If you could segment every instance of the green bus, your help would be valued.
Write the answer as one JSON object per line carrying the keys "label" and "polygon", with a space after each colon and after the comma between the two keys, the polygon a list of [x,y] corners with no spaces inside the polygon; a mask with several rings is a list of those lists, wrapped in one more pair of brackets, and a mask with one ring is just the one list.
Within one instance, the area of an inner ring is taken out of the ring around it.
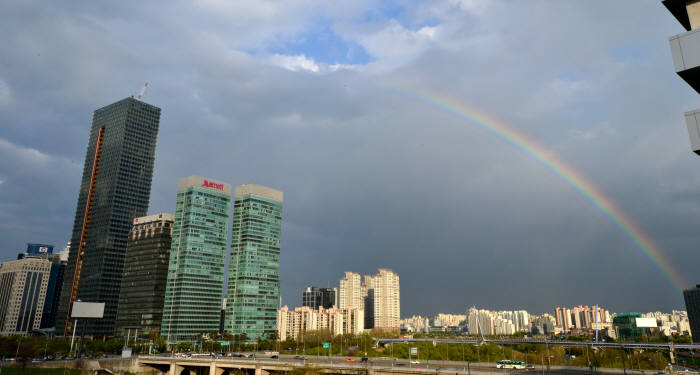
{"label": "green bus", "polygon": [[525,369],[526,365],[524,361],[504,360],[498,360],[497,363],[497,368],[512,369]]}

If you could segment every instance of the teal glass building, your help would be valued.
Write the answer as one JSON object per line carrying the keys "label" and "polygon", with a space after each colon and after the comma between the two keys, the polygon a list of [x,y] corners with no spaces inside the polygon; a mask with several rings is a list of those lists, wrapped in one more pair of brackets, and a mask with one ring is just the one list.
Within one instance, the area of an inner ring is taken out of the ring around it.
{"label": "teal glass building", "polygon": [[198,340],[202,333],[218,332],[220,323],[221,300],[224,280],[225,259],[228,237],[231,185],[198,176],[192,176],[179,180],[166,287],[161,328],[161,336],[170,344]]}
{"label": "teal glass building", "polygon": [[228,301],[226,315],[226,331],[238,335],[244,334],[247,341],[254,341],[260,338],[271,338],[276,332],[276,319],[277,311],[280,307],[280,283],[279,274],[283,192],[262,186],[249,184],[236,187],[234,194],[234,208],[228,286]]}

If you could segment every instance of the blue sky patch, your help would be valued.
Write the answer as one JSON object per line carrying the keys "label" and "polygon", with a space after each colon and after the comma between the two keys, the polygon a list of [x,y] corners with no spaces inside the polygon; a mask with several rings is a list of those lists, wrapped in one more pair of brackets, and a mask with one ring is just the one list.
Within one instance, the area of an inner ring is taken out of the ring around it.
{"label": "blue sky patch", "polygon": [[342,36],[333,31],[330,22],[325,22],[320,24],[301,35],[294,41],[288,42],[283,45],[273,46],[268,52],[275,54],[290,55],[304,55],[319,63],[325,63],[330,65],[337,64],[343,64],[364,65],[372,61],[371,57],[367,53],[363,47],[354,42],[343,39]]}

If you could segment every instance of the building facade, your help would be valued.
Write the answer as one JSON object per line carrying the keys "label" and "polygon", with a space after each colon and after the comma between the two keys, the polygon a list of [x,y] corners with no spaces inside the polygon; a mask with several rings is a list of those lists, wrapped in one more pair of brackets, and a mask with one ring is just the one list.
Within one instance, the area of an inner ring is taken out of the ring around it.
{"label": "building facade", "polygon": [[616,314],[613,317],[613,322],[612,322],[617,339],[618,338],[626,340],[635,340],[644,333],[644,329],[637,327],[636,323],[636,319],[641,317],[641,313],[632,312],[634,313],[630,313]]}
{"label": "building facade", "polygon": [[365,275],[363,289],[366,293],[365,298],[365,329],[371,329],[391,330],[400,328],[400,289],[399,276],[391,270],[385,269],[379,269],[377,275]]}
{"label": "building facade", "polygon": [[340,335],[349,334],[356,335],[363,333],[364,319],[364,311],[361,309],[344,309],[334,308],[326,309],[322,307],[315,309],[308,306],[298,307],[292,310],[285,306],[277,310],[277,332],[279,340],[282,341],[289,339],[297,339],[304,333],[308,331],[329,330],[332,335]]}
{"label": "building facade", "polygon": [[197,340],[202,333],[218,332],[219,328],[221,299],[224,277],[225,260],[228,236],[231,185],[198,176],[191,176],[179,180],[165,295],[161,328],[161,335],[169,344]]}
{"label": "building facade", "polygon": [[[700,2],[693,0],[663,0],[662,2],[687,32],[671,37],[669,41],[675,70],[679,77],[700,94],[700,54],[695,53],[700,49]],[[685,113],[685,119],[690,141],[691,150],[700,156],[700,110],[696,109]]]}
{"label": "building facade", "polygon": [[0,336],[15,335],[27,336],[40,328],[52,264],[51,260],[30,256],[17,260],[2,262],[0,269]]}
{"label": "building facade", "polygon": [[362,279],[361,274],[349,271],[345,271],[345,276],[339,280],[339,297],[338,308],[364,309],[364,293],[362,285]]}
{"label": "building facade", "polygon": [[135,332],[144,336],[160,334],[167,277],[174,219],[174,214],[161,213],[153,215],[133,219],[133,225],[127,244],[123,276],[121,284],[115,335],[124,336],[126,332]]}
{"label": "building facade", "polygon": [[598,306],[579,305],[569,309],[569,308],[557,306],[554,311],[555,323],[558,328],[559,326],[561,332],[569,332],[575,329],[578,330],[587,330],[596,329],[596,322],[600,330],[601,324],[607,323],[611,323],[611,317],[608,311]]}
{"label": "building facade", "polygon": [[70,310],[73,302],[79,299],[84,302],[105,302],[104,318],[92,320],[87,324],[87,335],[108,336],[114,333],[124,257],[128,236],[133,218],[145,216],[148,209],[157,137],[161,109],[133,98],[126,98],[95,111],[93,117],[77,204],[68,263],[66,267],[57,320],[57,332],[67,335],[71,328]]}
{"label": "building facade", "polygon": [[227,297],[226,331],[238,335],[244,335],[248,341],[253,341],[260,337],[272,337],[276,332],[277,311],[280,307],[280,281],[279,277],[280,247],[283,195],[281,191],[254,184],[237,186],[234,193],[234,208]]}
{"label": "building facade", "polygon": [[56,318],[63,280],[63,276],[65,269],[67,259],[62,257],[62,255],[53,253],[54,247],[53,245],[33,243],[28,243],[26,251],[18,254],[17,259],[24,259],[29,257],[45,259],[51,261],[51,266],[41,318],[40,329],[44,330],[48,333],[51,329],[55,327]]}
{"label": "building facade", "polygon": [[[694,89],[700,94],[700,56],[697,52],[700,48],[700,2],[693,0],[663,0],[662,2],[687,32],[669,38],[670,47],[676,73]],[[700,285],[683,291],[693,342],[700,342]],[[700,156],[700,109],[685,112],[685,119],[690,141],[691,150]]]}
{"label": "building facade", "polygon": [[684,301],[686,306],[687,316],[690,328],[692,339],[694,343],[700,342],[700,283],[694,288],[683,290]]}
{"label": "building facade", "polygon": [[41,329],[48,329],[56,326],[57,313],[64,279],[65,270],[67,263],[67,259],[63,258],[60,254],[50,254],[41,255],[41,257],[50,261],[51,262],[51,266],[45,301],[43,309],[42,318],[40,326]]}
{"label": "building facade", "polygon": [[337,288],[321,288],[313,286],[308,286],[302,293],[302,306],[307,306],[316,309],[320,307],[327,309],[337,306]]}

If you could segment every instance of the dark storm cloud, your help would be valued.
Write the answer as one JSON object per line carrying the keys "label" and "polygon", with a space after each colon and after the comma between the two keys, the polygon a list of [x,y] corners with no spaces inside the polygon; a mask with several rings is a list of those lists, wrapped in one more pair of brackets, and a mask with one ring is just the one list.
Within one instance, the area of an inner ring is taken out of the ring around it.
{"label": "dark storm cloud", "polygon": [[[173,212],[177,179],[195,173],[235,184],[254,182],[285,191],[282,255],[282,291],[284,304],[299,305],[299,293],[306,284],[336,285],[344,270],[372,273],[379,267],[393,268],[401,276],[402,314],[464,311],[469,306],[549,311],[556,304],[598,303],[616,311],[682,308],[682,298],[657,268],[578,195],[536,163],[446,113],[385,89],[387,82],[440,91],[494,115],[533,138],[594,181],[660,243],[675,264],[691,279],[698,261],[696,224],[700,218],[700,178],[695,177],[697,159],[689,150],[681,113],[693,108],[696,97],[673,72],[667,37],[682,30],[660,4],[653,2],[533,2],[481,5],[474,1],[404,3],[402,14],[365,17],[372,4],[348,2],[338,10],[300,1],[258,7],[235,2],[174,3],[170,5],[98,5],[90,2],[59,9],[43,3],[19,2],[0,5],[0,31],[7,36],[0,54],[0,232],[2,257],[10,259],[30,240],[64,245],[70,233],[92,110],[138,91],[146,80],[151,84],[145,100],[163,109],[157,149],[150,212]],[[267,48],[294,41],[311,28],[316,16],[334,22],[334,31],[365,49],[372,58],[368,66],[339,66],[301,56],[270,56]]]}

